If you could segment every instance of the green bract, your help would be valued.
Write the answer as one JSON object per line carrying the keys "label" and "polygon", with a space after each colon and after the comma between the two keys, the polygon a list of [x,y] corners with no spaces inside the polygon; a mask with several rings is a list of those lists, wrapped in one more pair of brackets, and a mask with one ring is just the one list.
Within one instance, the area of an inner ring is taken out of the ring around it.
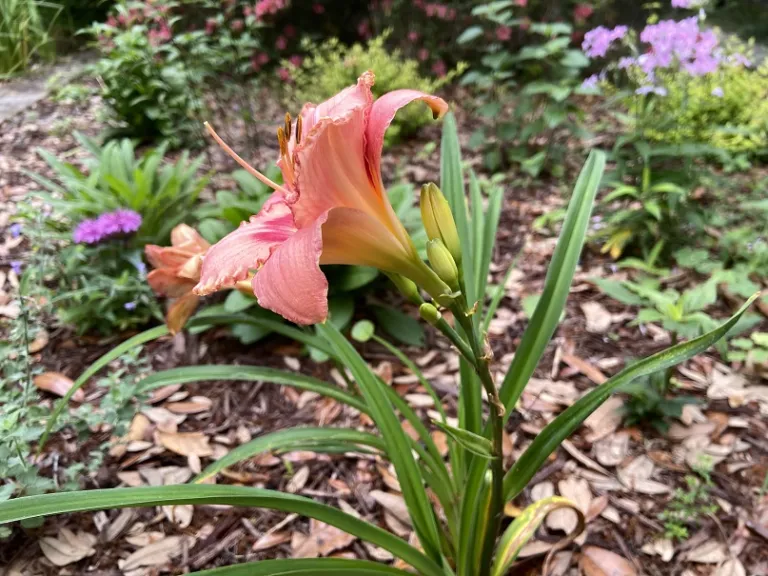
{"label": "green bract", "polygon": [[[456,346],[460,359],[458,423],[448,421],[433,387],[418,367],[401,352],[367,327],[358,325],[353,334],[359,340],[371,339],[384,346],[407,365],[434,400],[439,415],[433,424],[448,435],[449,463],[445,462],[431,435],[432,430],[396,391],[381,380],[332,321],[317,326],[317,335],[254,317],[248,321],[274,329],[331,358],[350,373],[349,389],[301,374],[261,367],[219,366],[191,366],[155,373],[141,381],[144,392],[163,386],[210,380],[233,380],[289,386],[330,397],[367,415],[375,424],[375,430],[293,428],[262,435],[212,464],[188,485],[88,491],[19,498],[0,503],[0,524],[66,512],[122,507],[191,504],[256,506],[305,515],[336,527],[392,553],[422,576],[503,576],[550,510],[576,505],[558,496],[531,505],[502,532],[503,507],[523,490],[540,467],[571,433],[613,393],[635,379],[670,367],[708,348],[733,327],[752,299],[727,322],[702,335],[633,364],[583,396],[545,427],[508,471],[503,468],[502,430],[558,325],[581,252],[593,204],[604,169],[605,155],[593,151],[576,183],[560,237],[548,271],[543,292],[506,376],[498,387],[490,369],[492,359],[481,331],[501,298],[496,293],[487,308],[484,295],[501,203],[500,191],[484,199],[474,174],[470,173],[467,199],[454,117],[445,120],[442,147],[441,186],[455,217],[462,257],[455,292],[440,297],[444,302],[423,304],[423,315]],[[268,450],[279,452],[304,449],[332,453],[348,451],[371,453],[392,463],[419,543],[417,547],[369,522],[315,500],[265,489],[202,483],[224,469]],[[403,570],[366,561],[320,558],[276,560],[218,569],[201,574],[238,575],[409,574]],[[165,326],[135,337],[104,357],[78,379],[73,391],[117,354],[167,333]],[[242,321],[240,315],[199,317],[190,321],[190,327]],[[452,313],[454,326],[438,313],[438,304]],[[403,428],[405,421],[413,431],[411,436]],[[567,537],[575,538],[581,527]]]}

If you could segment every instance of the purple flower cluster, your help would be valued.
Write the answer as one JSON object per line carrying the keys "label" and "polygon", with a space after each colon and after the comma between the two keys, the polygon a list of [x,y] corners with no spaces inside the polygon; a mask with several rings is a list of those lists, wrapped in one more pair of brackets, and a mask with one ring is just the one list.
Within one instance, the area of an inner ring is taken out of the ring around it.
{"label": "purple flower cluster", "polygon": [[686,9],[691,7],[691,0],[671,0],[671,6],[674,8],[681,8]]}
{"label": "purple flower cluster", "polygon": [[649,45],[649,51],[638,58],[638,64],[650,78],[656,69],[669,68],[675,62],[679,62],[680,66],[692,76],[702,76],[716,71],[723,59],[718,47],[719,39],[713,30],[700,30],[697,16],[678,21],[666,20],[648,26],[640,33],[640,40]]}
{"label": "purple flower cluster", "polygon": [[100,215],[98,218],[85,220],[79,223],[75,229],[73,235],[74,242],[79,243],[94,244],[111,237],[124,234],[129,234],[137,231],[141,225],[142,221],[141,215],[131,210],[123,209],[118,210]]}
{"label": "purple flower cluster", "polygon": [[592,58],[599,57],[604,57],[610,48],[612,43],[623,38],[626,34],[628,30],[627,26],[618,26],[612,29],[601,26],[589,31],[585,34],[582,47],[587,56]]}

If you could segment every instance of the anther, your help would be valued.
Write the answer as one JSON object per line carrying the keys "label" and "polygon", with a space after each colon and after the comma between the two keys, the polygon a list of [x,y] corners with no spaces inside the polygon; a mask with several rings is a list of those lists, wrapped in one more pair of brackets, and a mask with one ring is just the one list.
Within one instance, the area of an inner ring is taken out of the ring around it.
{"label": "anther", "polygon": [[291,135],[292,127],[292,121],[291,117],[289,113],[285,113],[285,124],[284,131],[285,135],[289,140]]}
{"label": "anther", "polygon": [[301,115],[297,118],[296,123],[296,144],[300,143],[302,134],[302,119]]}
{"label": "anther", "polygon": [[285,133],[283,127],[278,127],[277,132],[277,136],[280,149],[280,153],[281,157],[285,157],[288,153],[287,145]]}

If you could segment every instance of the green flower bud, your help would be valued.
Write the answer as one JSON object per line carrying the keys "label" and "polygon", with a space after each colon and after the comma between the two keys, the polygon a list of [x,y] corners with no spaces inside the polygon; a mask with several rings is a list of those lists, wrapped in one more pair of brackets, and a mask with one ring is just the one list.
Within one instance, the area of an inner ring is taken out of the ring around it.
{"label": "green flower bud", "polygon": [[434,305],[428,303],[424,303],[420,305],[419,311],[421,318],[434,327],[441,319],[441,314]]}
{"label": "green flower bud", "polygon": [[438,187],[433,183],[429,183],[422,186],[420,201],[422,220],[429,239],[440,239],[449,251],[458,267],[462,257],[459,237],[456,225],[448,201]]}
{"label": "green flower bud", "polygon": [[391,273],[387,275],[407,300],[413,304],[420,305],[424,301],[416,284],[409,279],[399,274]]}
{"label": "green flower bud", "polygon": [[457,265],[450,252],[440,239],[432,239],[427,242],[427,253],[430,264],[437,275],[454,291],[459,291],[459,274]]}

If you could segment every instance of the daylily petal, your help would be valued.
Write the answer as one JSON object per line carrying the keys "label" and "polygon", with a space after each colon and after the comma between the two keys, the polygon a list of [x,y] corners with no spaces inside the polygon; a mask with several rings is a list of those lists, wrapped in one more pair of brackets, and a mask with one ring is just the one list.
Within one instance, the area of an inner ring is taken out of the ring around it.
{"label": "daylily petal", "polygon": [[441,117],[448,109],[448,104],[441,98],[418,91],[406,89],[392,91],[383,95],[374,102],[371,108],[366,131],[366,160],[371,179],[376,189],[383,192],[384,188],[380,172],[380,164],[385,134],[399,109],[416,100],[420,100],[426,103],[432,110],[435,118]]}
{"label": "daylily petal", "polygon": [[251,217],[249,222],[243,222],[238,229],[232,232],[208,250],[203,261],[200,281],[195,288],[195,294],[205,295],[225,287],[230,287],[239,281],[247,278],[250,270],[257,269],[267,260],[274,249],[293,235],[296,231],[292,214],[281,193],[276,192],[269,199],[258,214]]}
{"label": "daylily petal", "polygon": [[322,226],[328,215],[323,213],[314,223],[298,231],[273,251],[270,258],[253,278],[253,289],[261,306],[277,313],[289,320],[299,324],[311,324],[324,321],[328,314],[328,304],[327,299],[328,285],[327,280],[319,267],[320,255],[323,249]]}
{"label": "daylily petal", "polygon": [[[337,96],[308,113],[315,121],[312,129],[297,146],[294,154],[298,199],[291,205],[297,227],[302,228],[313,222],[322,214],[332,208],[341,206],[358,209],[373,214],[386,215],[386,210],[382,200],[372,188],[364,155],[366,122],[372,99],[368,82],[372,82],[372,76],[363,75],[356,86],[347,89]],[[340,99],[346,92],[346,99]]]}
{"label": "daylily petal", "polygon": [[173,246],[171,247],[163,247],[155,245],[145,245],[145,253],[151,265],[155,268],[171,267],[176,268],[183,266],[195,253],[185,249]]}
{"label": "daylily petal", "polygon": [[195,229],[188,225],[184,224],[179,224],[171,231],[171,242],[174,247],[181,247],[189,250],[194,253],[203,253],[211,246]]}
{"label": "daylily petal", "polygon": [[151,271],[147,276],[147,281],[154,292],[158,295],[174,298],[180,297],[189,292],[195,287],[196,281],[180,278],[172,269],[166,268],[160,268]]}
{"label": "daylily petal", "polygon": [[194,313],[201,298],[191,292],[180,297],[173,302],[169,308],[166,315],[166,323],[171,334],[174,335],[182,330],[190,316]]}

